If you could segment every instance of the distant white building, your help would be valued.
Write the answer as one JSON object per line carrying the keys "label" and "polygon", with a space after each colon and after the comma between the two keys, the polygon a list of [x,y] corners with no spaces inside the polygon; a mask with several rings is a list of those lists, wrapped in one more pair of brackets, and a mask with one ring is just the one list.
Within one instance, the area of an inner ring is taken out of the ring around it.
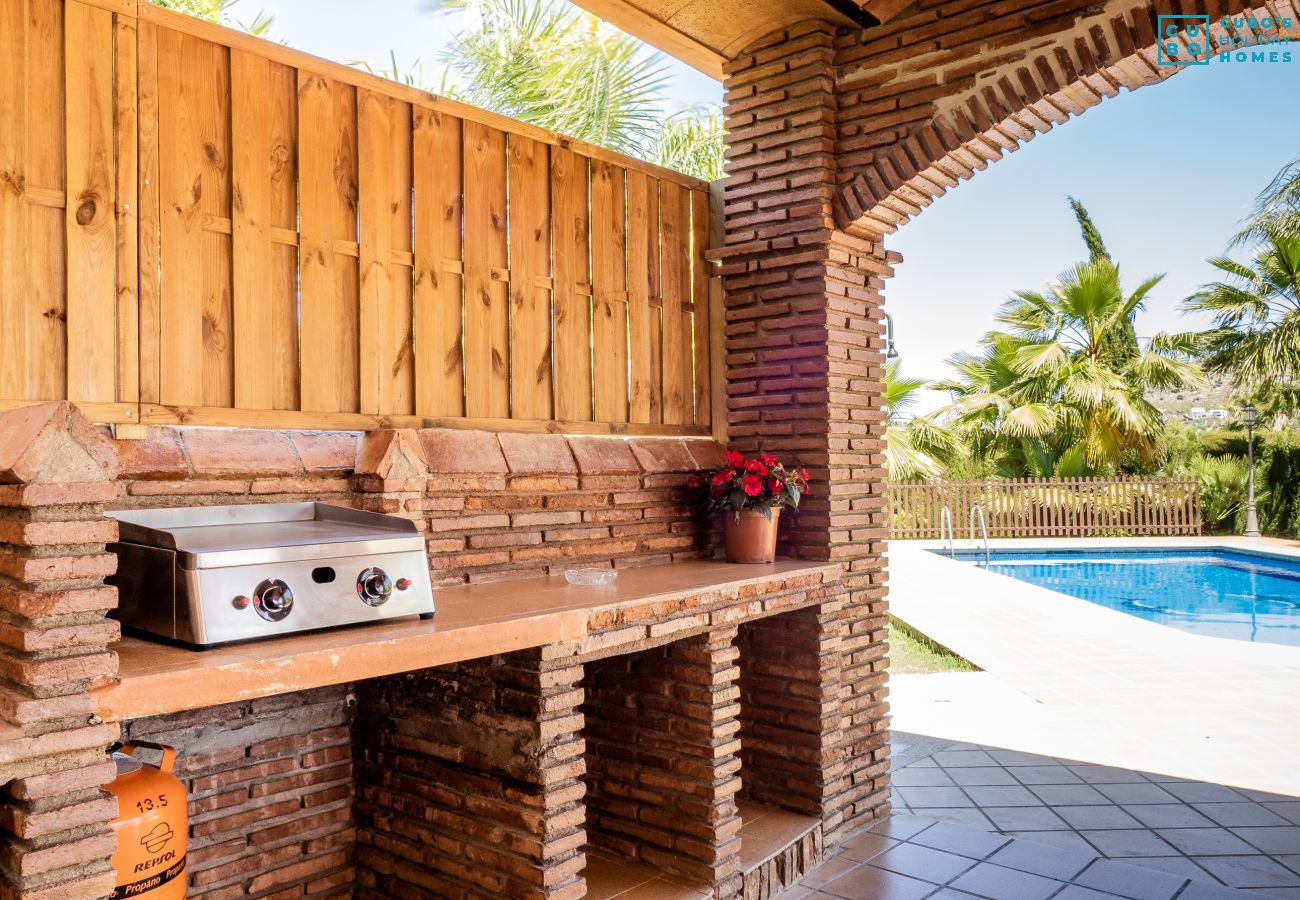
{"label": "distant white building", "polygon": [[1199,421],[1208,418],[1207,410],[1203,407],[1197,406],[1193,406],[1185,413],[1184,418],[1189,421]]}
{"label": "distant white building", "polygon": [[1221,408],[1216,408],[1208,410],[1208,417],[1212,419],[1225,420],[1229,418],[1229,411]]}

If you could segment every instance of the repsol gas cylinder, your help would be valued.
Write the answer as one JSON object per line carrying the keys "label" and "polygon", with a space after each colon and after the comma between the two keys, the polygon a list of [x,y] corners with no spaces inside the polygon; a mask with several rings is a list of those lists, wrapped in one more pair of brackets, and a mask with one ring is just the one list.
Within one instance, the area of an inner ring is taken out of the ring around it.
{"label": "repsol gas cylinder", "polygon": [[[144,898],[148,900],[183,900],[186,895],[187,796],[184,784],[172,774],[176,753],[174,748],[144,741],[126,743],[113,756],[117,766],[117,777],[106,789],[118,798],[119,814],[111,825],[118,841],[112,860],[116,873],[116,888],[112,898]],[[142,747],[161,752],[161,760],[156,767],[135,757]]]}

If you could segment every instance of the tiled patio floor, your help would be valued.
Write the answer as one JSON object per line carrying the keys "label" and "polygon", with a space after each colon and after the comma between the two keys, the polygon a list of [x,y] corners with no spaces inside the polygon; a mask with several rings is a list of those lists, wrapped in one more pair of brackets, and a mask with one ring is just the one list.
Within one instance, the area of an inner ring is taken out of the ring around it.
{"label": "tiled patio floor", "polygon": [[1014,837],[1088,857],[1101,856],[1203,882],[1245,889],[1257,897],[1300,897],[1300,799],[1161,775],[1071,761],[984,745],[930,742],[931,753],[908,763],[907,749],[927,739],[896,732],[895,741],[903,764],[893,772],[896,811]]}
{"label": "tiled patio floor", "polygon": [[1109,897],[1137,900],[1228,900],[1252,895],[1166,872],[1142,868],[1075,849],[1045,845],[922,817],[898,814],[843,843],[841,851],[780,896],[784,900],[949,900],[981,898],[996,900],[1102,900]]}

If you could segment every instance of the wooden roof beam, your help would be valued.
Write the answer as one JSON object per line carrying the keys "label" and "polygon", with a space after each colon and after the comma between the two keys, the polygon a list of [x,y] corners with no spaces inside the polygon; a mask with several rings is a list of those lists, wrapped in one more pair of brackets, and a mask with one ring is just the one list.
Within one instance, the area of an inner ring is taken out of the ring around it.
{"label": "wooden roof beam", "polygon": [[722,68],[725,58],[722,54],[643,11],[622,0],[572,0],[576,5],[625,32],[647,43],[719,81],[724,77]]}

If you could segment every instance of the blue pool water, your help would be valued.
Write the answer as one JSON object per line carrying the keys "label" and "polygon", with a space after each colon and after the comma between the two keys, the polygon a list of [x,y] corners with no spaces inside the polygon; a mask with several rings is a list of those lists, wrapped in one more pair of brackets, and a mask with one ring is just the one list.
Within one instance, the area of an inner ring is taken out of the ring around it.
{"label": "blue pool water", "polygon": [[[1167,626],[1202,635],[1300,646],[1300,560],[1232,550],[1111,550],[993,551],[989,570]],[[984,552],[957,551],[957,558],[984,566]]]}

